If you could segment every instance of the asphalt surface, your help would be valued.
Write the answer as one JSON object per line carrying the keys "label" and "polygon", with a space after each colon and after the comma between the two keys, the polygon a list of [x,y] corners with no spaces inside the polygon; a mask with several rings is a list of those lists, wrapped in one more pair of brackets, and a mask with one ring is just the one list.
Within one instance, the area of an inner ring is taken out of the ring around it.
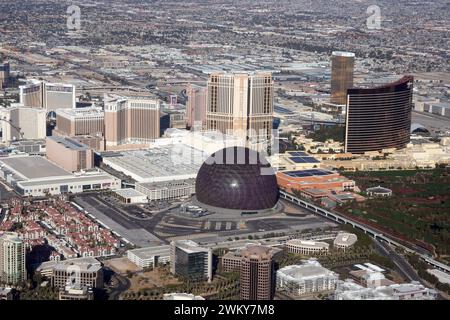
{"label": "asphalt surface", "polygon": [[415,271],[409,264],[405,259],[405,258],[396,252],[386,243],[378,240],[374,240],[377,249],[385,256],[391,259],[395,265],[398,272],[406,279],[410,281],[418,281],[422,283],[420,278]]}

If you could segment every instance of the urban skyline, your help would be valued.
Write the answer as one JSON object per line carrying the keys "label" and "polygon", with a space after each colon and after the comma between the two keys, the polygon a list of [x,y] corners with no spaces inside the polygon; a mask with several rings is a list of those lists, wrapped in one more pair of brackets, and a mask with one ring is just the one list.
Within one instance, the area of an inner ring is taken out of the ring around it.
{"label": "urban skyline", "polygon": [[[260,315],[270,315],[279,300],[288,300],[296,309],[305,300],[450,300],[450,127],[449,4],[443,0],[433,2],[340,0],[338,6],[327,0],[232,1],[212,0],[191,0],[180,2],[126,0],[61,2],[53,0],[2,1],[0,7],[0,300],[203,300],[207,315],[210,300],[258,301]],[[173,311],[176,316],[194,311],[188,308]]]}

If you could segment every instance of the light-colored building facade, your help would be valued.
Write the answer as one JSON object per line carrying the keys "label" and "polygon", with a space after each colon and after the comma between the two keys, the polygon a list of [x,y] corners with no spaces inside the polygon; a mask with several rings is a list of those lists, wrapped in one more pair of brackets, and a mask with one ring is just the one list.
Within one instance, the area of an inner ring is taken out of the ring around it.
{"label": "light-colored building facade", "polygon": [[321,265],[316,259],[310,259],[299,265],[293,265],[282,268],[277,271],[277,290],[281,291],[293,296],[331,292],[335,290],[338,279],[338,274],[321,266]]}
{"label": "light-colored building facade", "polygon": [[327,254],[329,251],[329,244],[325,242],[319,241],[306,240],[296,239],[292,239],[287,241],[285,245],[288,252],[296,254],[310,255],[315,254],[313,255]]}
{"label": "light-colored building facade", "polygon": [[94,258],[89,257],[70,259],[58,262],[54,261],[43,262],[37,267],[36,272],[38,272],[49,279],[52,287],[65,288],[68,283],[79,285],[83,287],[99,288],[103,288],[103,270],[101,262]]}
{"label": "light-colored building facade", "polygon": [[104,113],[101,108],[93,107],[88,108],[70,109],[56,109],[56,127],[54,130],[55,134],[59,135],[74,136],[86,135],[95,136],[104,136]]}
{"label": "light-colored building facade", "polygon": [[94,154],[92,149],[85,145],[80,143],[76,140],[68,137],[56,136],[50,136],[46,138],[46,144],[47,158],[68,171],[73,172],[77,172],[82,170],[91,169],[94,167]]}
{"label": "light-colored building facade", "polygon": [[78,193],[90,190],[112,190],[120,188],[122,181],[100,170],[74,174],[60,167],[43,157],[37,156],[17,156],[5,157],[0,159],[0,178],[13,187],[16,192],[23,196],[39,197],[43,196],[64,194],[65,193]]}
{"label": "light-colored building facade", "polygon": [[245,141],[249,140],[253,142],[270,141],[271,137],[273,122],[273,81],[272,74],[267,72],[249,73],[231,73],[217,72],[209,74],[207,93],[206,125],[208,130],[217,130],[223,133],[231,134],[239,137]]}
{"label": "light-colored building facade", "polygon": [[334,300],[437,300],[437,293],[435,290],[424,287],[421,283],[416,282],[397,284],[392,284],[387,286],[365,287],[350,280],[339,281],[337,285],[334,297]]}
{"label": "light-colored building facade", "polygon": [[47,112],[54,111],[58,109],[71,109],[76,107],[75,86],[70,84],[54,83],[50,83],[38,80],[31,80],[29,84],[19,86],[20,94],[20,102],[25,106],[45,109]]}
{"label": "light-colored building facade", "polygon": [[345,250],[353,246],[357,241],[357,237],[356,235],[351,233],[341,232],[336,237],[333,243],[334,248]]}
{"label": "light-colored building facade", "polygon": [[188,98],[186,107],[187,121],[187,127],[191,129],[195,127],[195,130],[202,129],[206,128],[206,111],[207,91],[207,87],[200,86],[192,84],[187,85],[186,93]]}
{"label": "light-colored building facade", "polygon": [[184,179],[186,180],[171,181],[167,182],[145,183],[136,183],[135,187],[137,191],[138,191],[146,195],[149,201],[158,200],[166,200],[173,199],[190,196],[195,193],[195,179]]}
{"label": "light-colored building facade", "polygon": [[127,258],[139,267],[142,268],[154,267],[161,264],[165,264],[169,263],[171,258],[170,249],[170,245],[160,245],[160,246],[141,248],[130,250],[127,251]]}
{"label": "light-colored building facade", "polygon": [[13,104],[9,107],[5,108],[0,108],[0,116],[4,121],[0,121],[0,126],[2,133],[1,142],[8,143],[16,140],[29,139],[44,139],[46,135],[46,114],[44,110],[37,109],[23,106],[22,104]]}
{"label": "light-colored building facade", "polygon": [[19,237],[17,233],[11,232],[0,232],[0,282],[13,285],[16,285],[26,280],[25,248],[23,241]]}
{"label": "light-colored building facade", "polygon": [[92,288],[84,286],[76,285],[71,284],[71,285],[64,286],[66,287],[60,289],[58,295],[58,297],[60,301],[71,300],[94,300],[94,294]]}
{"label": "light-colored building facade", "polygon": [[160,104],[159,100],[142,97],[123,97],[119,96],[105,95],[105,132],[106,146],[116,146],[126,144],[148,144],[160,136]]}

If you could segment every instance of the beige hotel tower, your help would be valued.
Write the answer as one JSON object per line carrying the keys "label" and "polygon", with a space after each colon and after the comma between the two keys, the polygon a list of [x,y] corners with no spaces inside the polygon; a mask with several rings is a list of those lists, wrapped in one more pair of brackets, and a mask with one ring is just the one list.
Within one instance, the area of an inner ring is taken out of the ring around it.
{"label": "beige hotel tower", "polygon": [[208,130],[217,130],[223,133],[228,133],[242,138],[246,141],[258,142],[263,141],[270,141],[273,118],[273,81],[271,72],[256,72],[252,73],[240,72],[226,73],[228,72],[214,72],[209,75],[207,86],[207,100],[206,123]]}
{"label": "beige hotel tower", "polygon": [[126,97],[110,95],[105,95],[104,117],[105,121],[105,134],[106,146],[116,146],[130,144],[147,144],[160,136],[160,105],[159,100],[145,97]]}

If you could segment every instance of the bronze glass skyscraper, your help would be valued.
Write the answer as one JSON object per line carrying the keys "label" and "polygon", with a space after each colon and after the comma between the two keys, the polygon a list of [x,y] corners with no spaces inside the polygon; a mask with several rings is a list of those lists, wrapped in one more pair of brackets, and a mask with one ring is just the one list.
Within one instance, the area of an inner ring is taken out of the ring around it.
{"label": "bronze glass skyscraper", "polygon": [[413,81],[413,76],[405,76],[398,81],[378,87],[372,88],[353,88],[348,90],[347,101],[345,148],[346,152],[357,153],[363,153],[369,151],[381,151],[382,149],[395,148],[400,149],[405,147],[410,140],[411,115],[412,103]]}
{"label": "bronze glass skyscraper", "polygon": [[273,253],[268,247],[258,246],[248,246],[244,251],[241,252],[242,257],[240,271],[240,277],[241,291],[240,295],[242,300],[269,300],[273,299],[275,274],[274,268]]}
{"label": "bronze glass skyscraper", "polygon": [[345,105],[346,101],[347,90],[353,86],[354,68],[354,61],[355,57],[354,53],[347,52],[333,51],[331,61],[332,62],[331,71],[331,103]]}

